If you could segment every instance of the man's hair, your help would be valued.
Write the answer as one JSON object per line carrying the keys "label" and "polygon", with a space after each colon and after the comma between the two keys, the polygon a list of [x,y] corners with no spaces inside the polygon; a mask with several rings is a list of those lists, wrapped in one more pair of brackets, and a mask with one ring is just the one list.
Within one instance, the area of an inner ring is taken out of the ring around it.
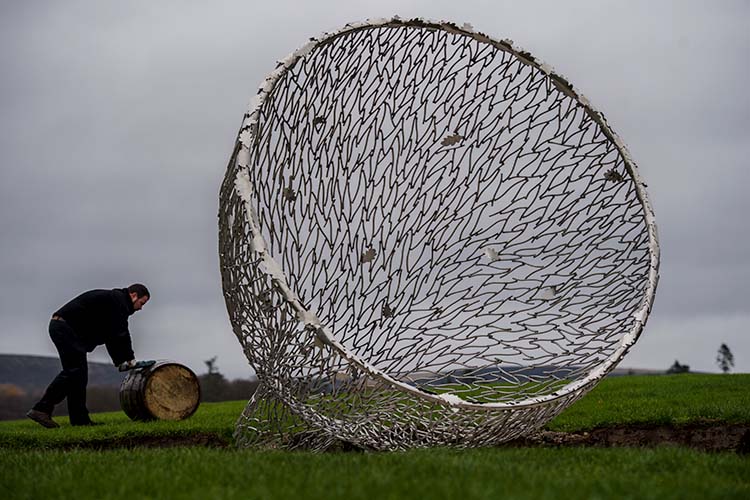
{"label": "man's hair", "polygon": [[146,286],[142,284],[137,283],[130,285],[127,289],[129,293],[136,293],[137,297],[140,298],[144,296],[148,296],[150,298],[151,295],[149,291]]}

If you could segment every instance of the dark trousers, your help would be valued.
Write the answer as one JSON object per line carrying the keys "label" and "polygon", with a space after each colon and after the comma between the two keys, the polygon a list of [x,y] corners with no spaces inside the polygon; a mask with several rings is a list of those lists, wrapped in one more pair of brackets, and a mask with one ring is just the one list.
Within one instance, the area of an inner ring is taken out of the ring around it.
{"label": "dark trousers", "polygon": [[87,353],[85,347],[70,326],[63,321],[51,320],[49,327],[49,334],[58,351],[63,369],[49,385],[40,401],[33,407],[36,410],[51,414],[55,406],[67,398],[70,423],[74,425],[84,424],[90,421],[88,411],[86,407],[86,389],[88,376],[87,363]]}

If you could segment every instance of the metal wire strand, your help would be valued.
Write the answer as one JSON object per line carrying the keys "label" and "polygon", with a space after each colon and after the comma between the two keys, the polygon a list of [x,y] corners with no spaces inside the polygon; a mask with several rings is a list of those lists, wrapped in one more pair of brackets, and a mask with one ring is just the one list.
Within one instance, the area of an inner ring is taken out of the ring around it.
{"label": "metal wire strand", "polygon": [[[606,123],[561,77],[511,45],[446,23],[394,21],[350,27],[315,41],[306,51],[287,60],[260,92],[260,106],[246,116],[220,195],[220,255],[225,297],[234,331],[263,384],[238,423],[240,443],[323,449],[338,439],[377,450],[437,445],[475,446],[501,442],[538,428],[593,386],[625,353],[642,329],[655,290],[658,251],[652,213],[632,160]],[[324,332],[301,317],[300,311],[311,311],[338,344],[329,343]],[[247,180],[251,194],[237,192],[238,174]],[[279,265],[283,279],[269,271],[269,258]]]}

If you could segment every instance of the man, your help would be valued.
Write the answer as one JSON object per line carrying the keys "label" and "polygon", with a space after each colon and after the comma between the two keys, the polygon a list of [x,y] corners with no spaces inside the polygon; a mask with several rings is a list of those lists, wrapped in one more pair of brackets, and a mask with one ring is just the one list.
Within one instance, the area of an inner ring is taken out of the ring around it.
{"label": "man", "polygon": [[153,365],[154,361],[135,362],[128,325],[128,317],[143,307],[151,297],[148,290],[143,284],[134,284],[125,289],[87,291],[67,303],[53,314],[49,327],[49,334],[58,351],[63,369],[50,384],[40,401],[27,413],[28,417],[47,428],[60,427],[51,417],[54,407],[67,397],[70,424],[74,426],[95,425],[90,419],[86,405],[87,367],[87,352],[91,352],[99,345],[105,345],[114,363],[121,371]]}

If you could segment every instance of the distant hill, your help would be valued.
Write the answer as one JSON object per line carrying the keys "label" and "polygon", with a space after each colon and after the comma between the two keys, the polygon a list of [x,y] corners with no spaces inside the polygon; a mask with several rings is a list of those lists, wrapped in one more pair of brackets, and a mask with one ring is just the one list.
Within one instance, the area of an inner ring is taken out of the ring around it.
{"label": "distant hill", "polygon": [[[541,366],[491,366],[471,368],[463,368],[449,371],[440,375],[427,372],[416,372],[410,375],[408,380],[416,385],[426,386],[437,385],[501,381],[517,383],[525,383],[537,380],[555,379],[559,380],[568,377],[575,379],[581,378],[583,369],[578,366],[539,365]],[[610,376],[643,375],[654,375],[665,374],[664,370],[624,368],[616,368],[607,375]]]}
{"label": "distant hill", "polygon": [[666,374],[666,370],[649,369],[633,368],[620,368],[618,367],[613,370],[607,375],[612,377],[632,375],[662,375]]}
{"label": "distant hill", "polygon": [[[48,385],[61,370],[60,360],[56,357],[9,354],[0,354],[0,384],[12,384],[27,392],[33,392],[45,389]],[[118,371],[116,367],[110,364],[88,361],[88,386],[110,386],[119,387],[126,374]]]}

